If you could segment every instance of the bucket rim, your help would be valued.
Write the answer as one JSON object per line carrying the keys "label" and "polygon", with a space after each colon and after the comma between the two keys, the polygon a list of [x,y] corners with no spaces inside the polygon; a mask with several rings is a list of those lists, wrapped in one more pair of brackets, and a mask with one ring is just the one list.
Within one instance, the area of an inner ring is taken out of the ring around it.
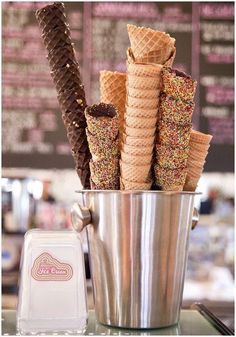
{"label": "bucket rim", "polygon": [[75,190],[75,193],[94,193],[98,194],[101,193],[110,194],[114,193],[119,194],[153,194],[172,195],[201,195],[202,193],[203,192],[185,191],[166,191],[146,190],[97,190],[84,189],[80,190]]}

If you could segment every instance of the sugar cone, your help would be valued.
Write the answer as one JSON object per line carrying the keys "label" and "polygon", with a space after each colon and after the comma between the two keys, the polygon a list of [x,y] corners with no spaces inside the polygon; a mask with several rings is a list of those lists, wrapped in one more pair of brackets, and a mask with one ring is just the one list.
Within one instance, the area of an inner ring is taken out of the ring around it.
{"label": "sugar cone", "polygon": [[147,99],[157,99],[159,97],[160,91],[161,90],[151,89],[153,90],[143,89],[142,90],[135,88],[129,87],[128,90],[128,96],[136,98]]}
{"label": "sugar cone", "polygon": [[134,117],[138,117],[149,118],[157,117],[158,113],[157,109],[155,108],[156,109],[143,108],[145,109],[140,108],[136,108],[128,106],[126,106],[126,116]]}
{"label": "sugar cone", "polygon": [[125,131],[126,135],[134,137],[150,137],[154,136],[154,135],[156,131],[156,127],[150,128],[138,128],[130,127],[126,125],[125,127]]}
{"label": "sugar cone", "polygon": [[140,147],[138,146],[153,146],[154,142],[154,136],[150,137],[133,137],[129,136],[124,133],[123,138],[124,142],[128,145]]}
{"label": "sugar cone", "polygon": [[153,147],[151,146],[145,146],[139,147],[128,145],[124,143],[122,145],[123,152],[124,152],[131,155],[138,156],[148,155],[152,155],[153,149]]}
{"label": "sugar cone", "polygon": [[162,66],[163,65],[155,64],[149,64],[141,63],[137,64],[135,63],[131,63],[127,62],[127,74],[130,75],[144,77],[156,77],[154,78],[161,76]]}
{"label": "sugar cone", "polygon": [[120,181],[120,186],[122,190],[150,190],[151,188],[152,183],[151,182],[147,183],[137,182],[132,182],[121,178]]}
{"label": "sugar cone", "polygon": [[132,88],[141,89],[153,90],[157,90],[161,88],[161,78],[140,76],[133,75],[129,75],[127,78],[127,86]]}
{"label": "sugar cone", "polygon": [[138,128],[144,129],[149,128],[155,128],[157,120],[157,118],[155,117],[151,118],[133,117],[126,116],[125,120],[125,124],[127,127]]}
{"label": "sugar cone", "polygon": [[190,138],[190,142],[193,143],[197,143],[202,144],[209,145],[210,141],[211,141],[212,137],[211,135],[202,133],[203,132],[196,131],[192,129],[191,131]]}
{"label": "sugar cone", "polygon": [[[168,34],[150,29],[150,28],[141,27],[137,27],[133,25],[127,25],[128,33],[131,45],[131,48],[133,52],[135,59],[139,59],[155,51],[156,63],[160,64],[164,64],[169,58],[172,52],[173,46],[174,48],[175,39],[171,38]],[[157,56],[159,51],[159,56]]]}
{"label": "sugar cone", "polygon": [[150,165],[152,160],[152,154],[148,155],[138,156],[128,154],[125,152],[121,151],[121,160],[125,163],[136,166],[143,165]]}
{"label": "sugar cone", "polygon": [[158,104],[159,100],[158,97],[150,99],[144,98],[138,98],[132,97],[128,95],[127,98],[127,105],[136,108],[146,109],[144,108],[156,109],[154,108],[158,109]]}
{"label": "sugar cone", "polygon": [[146,182],[150,181],[150,165],[140,165],[138,166],[127,164],[122,161],[120,161],[120,166],[121,178],[133,182]]}

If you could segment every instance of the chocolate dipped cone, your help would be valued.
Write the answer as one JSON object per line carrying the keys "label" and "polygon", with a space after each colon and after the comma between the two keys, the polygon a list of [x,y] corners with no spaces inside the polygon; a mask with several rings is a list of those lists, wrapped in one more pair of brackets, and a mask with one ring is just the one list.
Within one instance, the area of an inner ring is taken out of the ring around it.
{"label": "chocolate dipped cone", "polygon": [[66,19],[65,8],[61,2],[45,6],[41,9],[37,10],[36,15],[37,20],[42,32],[42,38],[45,46],[48,52],[48,59],[52,77],[58,94],[58,99],[62,114],[63,121],[66,129],[68,139],[71,146],[72,153],[75,163],[77,173],[81,180],[82,186],[89,189],[90,183],[90,176],[89,161],[91,157],[85,133],[86,123],[84,112],[86,105],[85,93],[80,74],[79,65],[76,59],[73,45],[71,39],[70,29]]}

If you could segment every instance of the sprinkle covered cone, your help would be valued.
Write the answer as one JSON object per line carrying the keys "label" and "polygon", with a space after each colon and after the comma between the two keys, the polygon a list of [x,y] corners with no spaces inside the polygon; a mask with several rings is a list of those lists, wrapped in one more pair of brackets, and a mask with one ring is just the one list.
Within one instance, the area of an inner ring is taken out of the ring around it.
{"label": "sprinkle covered cone", "polygon": [[164,190],[169,191],[167,190],[176,191],[182,191],[185,181],[187,172],[186,167],[184,170],[183,168],[173,169],[164,168],[156,164],[155,166],[154,164],[155,179],[156,185],[161,187],[163,191]]}
{"label": "sprinkle covered cone", "polygon": [[124,163],[126,162],[120,161],[120,165],[121,177],[123,179],[128,180],[132,182],[149,182],[150,180],[150,166],[149,164],[145,165],[132,165],[128,164]]}
{"label": "sprinkle covered cone", "polygon": [[134,25],[128,24],[127,28],[132,50],[134,55],[135,59],[141,60],[148,55],[155,52],[156,63],[160,64],[164,64],[169,58],[172,52],[174,46],[175,40],[167,34],[163,32],[156,31],[149,28],[142,27],[138,27]]}
{"label": "sprinkle covered cone", "polygon": [[89,164],[91,172],[91,186],[95,189],[119,189],[119,141],[118,136],[119,132],[118,127],[119,127],[118,120],[118,110],[113,105],[104,103],[99,103],[86,108],[85,114],[87,122],[87,128],[86,132],[90,150],[92,154],[92,159]]}
{"label": "sprinkle covered cone", "polygon": [[151,182],[147,183],[137,182],[132,182],[121,178],[120,181],[120,186],[122,190],[150,190],[151,188]]}
{"label": "sprinkle covered cone", "polygon": [[189,151],[189,146],[186,148],[179,147],[175,146],[170,146],[166,145],[156,144],[155,149],[156,158],[158,163],[161,167],[165,167],[171,169],[180,168],[184,168],[186,167]]}
{"label": "sprinkle covered cone", "polygon": [[94,136],[90,134],[88,130],[86,130],[87,138],[89,146],[90,152],[91,152],[93,161],[103,159],[113,158],[117,158],[118,159],[120,153],[119,148],[119,139],[112,140],[112,142],[110,138],[105,139]]}
{"label": "sprinkle covered cone", "polygon": [[125,152],[121,151],[121,160],[126,163],[132,165],[136,166],[137,165],[146,165],[151,164],[152,158],[152,154],[148,155],[138,156],[128,154]]}
{"label": "sprinkle covered cone", "polygon": [[184,148],[188,146],[189,144],[190,136],[190,132],[192,124],[188,124],[179,126],[178,124],[171,123],[160,121],[159,126],[159,143],[165,145],[177,146],[181,146]]}
{"label": "sprinkle covered cone", "polygon": [[160,100],[159,113],[163,121],[179,124],[183,125],[191,123],[193,111],[194,109],[194,104],[192,101],[186,102],[185,101],[168,96],[164,93],[163,92],[160,96]]}
{"label": "sprinkle covered cone", "polygon": [[126,107],[126,116],[134,117],[138,117],[149,118],[156,117],[158,116],[158,112],[157,109],[152,109],[138,108],[127,106]]}
{"label": "sprinkle covered cone", "polygon": [[99,139],[104,138],[113,140],[117,138],[118,132],[119,122],[118,115],[118,111],[113,105],[104,103],[95,104],[91,107],[86,108],[85,113],[87,124],[88,131]]}
{"label": "sprinkle covered cone", "polygon": [[90,175],[89,162],[91,155],[89,150],[85,131],[86,123],[84,114],[84,110],[86,106],[86,100],[79,69],[71,39],[70,29],[66,19],[65,8],[61,2],[48,5],[36,11],[36,17],[42,32],[42,38],[45,46],[48,52],[48,59],[52,77],[58,93],[58,99],[62,113],[63,123],[64,121],[68,139],[70,143],[73,157],[75,162],[76,170],[81,180],[83,187],[89,188],[90,184]]}
{"label": "sprinkle covered cone", "polygon": [[163,86],[162,91],[167,95],[180,100],[187,101],[193,101],[194,96],[196,90],[197,82],[190,77],[192,76],[186,75],[186,74],[175,69],[167,68],[164,67],[162,71],[162,78]]}

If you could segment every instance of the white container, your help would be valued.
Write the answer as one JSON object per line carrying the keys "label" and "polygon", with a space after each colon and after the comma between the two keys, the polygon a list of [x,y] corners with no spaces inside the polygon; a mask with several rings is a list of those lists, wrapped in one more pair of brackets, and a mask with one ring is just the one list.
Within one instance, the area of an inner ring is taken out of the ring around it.
{"label": "white container", "polygon": [[53,231],[31,230],[26,233],[21,259],[21,275],[17,315],[17,328],[20,334],[57,333],[82,333],[86,328],[88,316],[85,272],[84,267],[84,258],[81,243],[78,234],[74,231]]}

